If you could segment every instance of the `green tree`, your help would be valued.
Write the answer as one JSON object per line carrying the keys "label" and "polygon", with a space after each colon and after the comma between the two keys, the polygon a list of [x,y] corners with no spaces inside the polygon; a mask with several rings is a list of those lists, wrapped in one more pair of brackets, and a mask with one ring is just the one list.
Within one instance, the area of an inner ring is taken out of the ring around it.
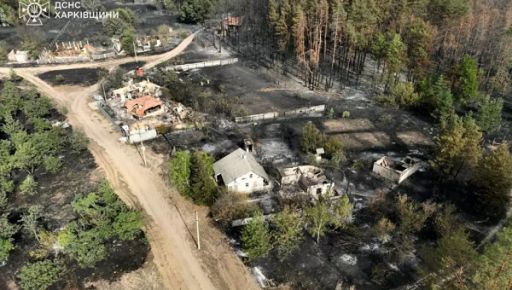
{"label": "green tree", "polygon": [[512,266],[510,262],[512,258],[512,227],[508,225],[497,234],[496,242],[487,245],[484,249],[483,254],[478,257],[475,263],[475,272],[472,277],[471,277],[476,289],[486,289],[490,290],[509,289],[512,282]]}
{"label": "green tree", "polygon": [[503,105],[504,103],[502,99],[492,99],[488,96],[484,96],[480,105],[480,107],[477,113],[477,123],[482,129],[484,131],[491,133],[496,131],[501,127],[502,113]]}
{"label": "green tree", "polygon": [[103,28],[107,35],[112,36],[119,36],[123,35],[127,31],[134,30],[134,27],[136,18],[134,13],[128,8],[118,8],[113,11],[119,14],[119,18],[105,18],[103,21]]}
{"label": "green tree", "polygon": [[268,20],[270,24],[270,25],[274,26],[276,25],[279,18],[279,16],[277,8],[276,0],[269,0],[268,3]]}
{"label": "green tree", "polygon": [[403,42],[400,34],[396,33],[392,33],[387,35],[388,40],[386,48],[385,57],[386,66],[387,74],[387,85],[391,85],[398,80],[398,75],[401,71],[405,63],[407,47]]}
{"label": "green tree", "polygon": [[350,202],[348,195],[344,194],[338,201],[334,203],[333,208],[333,213],[331,223],[334,227],[340,229],[345,227],[350,222],[352,218],[353,206]]}
{"label": "green tree", "polygon": [[26,177],[21,184],[20,183],[19,189],[21,193],[31,195],[35,194],[38,186],[38,183],[34,180],[33,176],[29,174]]}
{"label": "green tree", "polygon": [[272,235],[273,237],[273,244],[277,250],[279,256],[283,258],[287,256],[291,253],[298,248],[303,239],[303,234],[304,220],[298,212],[286,207],[284,210],[274,216],[272,222],[275,228]]}
{"label": "green tree", "polygon": [[324,235],[327,230],[329,225],[332,223],[333,217],[331,213],[327,204],[323,201],[319,201],[313,206],[305,209],[305,214],[308,226],[306,227],[309,233],[316,238],[317,243],[319,243],[320,237]]}
{"label": "green tree", "polygon": [[290,33],[289,34],[290,28],[288,24],[290,16],[292,11],[291,10],[291,6],[288,0],[282,0],[280,5],[279,16],[274,26],[275,36],[277,43],[277,51],[284,54],[287,50],[289,41]]}
{"label": "green tree", "polygon": [[332,159],[336,154],[340,154],[340,156],[344,156],[345,155],[344,151],[344,147],[342,142],[339,138],[333,137],[329,137],[323,146],[325,150],[326,156],[328,158]]}
{"label": "green tree", "polygon": [[40,261],[26,264],[22,266],[17,276],[20,282],[21,288],[25,290],[43,290],[47,289],[56,282],[60,280],[64,273],[65,269],[64,265],[59,262],[54,262],[49,260]]}
{"label": "green tree", "polygon": [[197,204],[212,205],[218,196],[218,191],[217,186],[213,178],[213,158],[205,152],[196,151],[192,154],[191,161],[191,167],[190,188],[189,195]]}
{"label": "green tree", "polygon": [[135,34],[134,30],[130,28],[131,29],[125,29],[122,33],[120,37],[121,49],[129,55],[133,55],[135,52],[134,48],[135,38]]}
{"label": "green tree", "polygon": [[7,45],[5,41],[0,41],[0,62],[5,62],[7,59],[8,51],[6,47],[7,47]]}
{"label": "green tree", "polygon": [[33,235],[34,238],[39,241],[38,233],[39,221],[42,216],[43,210],[42,206],[38,205],[34,205],[30,207],[29,208],[26,214],[22,215],[21,220],[24,229],[28,232]]}
{"label": "green tree", "polygon": [[434,159],[431,163],[434,169],[449,178],[456,178],[463,169],[471,170],[476,166],[482,155],[480,144],[482,138],[482,134],[480,129],[472,117],[468,116],[462,117],[455,116],[451,122],[441,132],[436,141],[436,147],[434,155]]}
{"label": "green tree", "polygon": [[191,171],[191,155],[189,151],[178,151],[175,157],[172,158],[169,163],[169,177],[171,182],[182,195],[186,195],[189,190],[189,182]]}
{"label": "green tree", "polygon": [[443,206],[443,208],[435,215],[434,220],[434,225],[436,232],[439,236],[445,236],[453,232],[457,229],[462,227],[459,216],[455,212],[456,210],[454,206],[450,204]]}
{"label": "green tree", "polygon": [[352,205],[349,200],[347,195],[343,195],[337,203],[330,205],[322,200],[317,201],[315,205],[307,208],[304,210],[308,227],[307,227],[309,234],[315,237],[318,244],[321,238],[327,231],[331,227],[337,229],[344,228],[350,221],[352,217]]}
{"label": "green tree", "polygon": [[318,147],[323,146],[324,141],[324,137],[315,125],[310,121],[303,127],[301,141],[301,147],[304,152],[315,152],[315,151]]}
{"label": "green tree", "polygon": [[118,237],[122,240],[133,240],[140,232],[141,234],[141,229],[144,225],[143,220],[143,216],[141,212],[137,211],[125,211],[127,212],[122,212],[117,215],[114,222],[112,226],[115,234]]}
{"label": "green tree", "polygon": [[434,212],[436,208],[435,204],[428,202],[422,203],[420,204],[412,200],[406,195],[399,195],[396,203],[396,207],[399,217],[399,228],[401,233],[407,235],[415,234],[421,230],[424,226],[427,220]]}
{"label": "green tree", "polygon": [[470,8],[470,4],[468,0],[431,0],[429,6],[431,13],[432,17],[438,22],[445,21],[449,21],[465,15],[469,12]]}
{"label": "green tree", "polygon": [[213,5],[210,0],[186,0],[182,4],[179,12],[178,19],[180,22],[193,24],[198,23],[203,23],[207,18],[211,10]]}
{"label": "green tree", "polygon": [[103,235],[104,234],[98,233],[97,229],[87,230],[80,230],[76,224],[68,225],[69,229],[66,233],[59,236],[59,241],[64,248],[63,252],[67,254],[78,263],[81,268],[93,267],[97,263],[105,259],[107,255],[107,250],[104,244]]}
{"label": "green tree", "polygon": [[437,273],[434,277],[442,277],[445,279],[432,279],[429,281],[433,289],[440,289],[434,285],[442,281],[442,289],[459,289],[465,284],[466,274],[469,273],[474,260],[477,256],[477,253],[473,246],[473,243],[470,241],[468,232],[463,228],[458,228],[453,231],[444,235],[439,239],[434,247],[430,246],[424,247],[420,252],[424,261],[420,270],[423,276],[430,277],[430,273]]}
{"label": "green tree", "polygon": [[37,59],[39,56],[42,50],[43,46],[43,41],[42,36],[34,32],[29,32],[27,33],[22,33],[21,36],[22,40],[21,45],[21,49],[29,52],[28,53],[28,54],[31,59]]}
{"label": "green tree", "polygon": [[243,229],[241,239],[244,250],[247,254],[250,259],[266,256],[271,249],[270,236],[267,226],[264,219],[263,215],[259,211],[253,218]]}
{"label": "green tree", "polygon": [[497,220],[505,216],[510,204],[510,191],[512,187],[512,156],[506,144],[501,146],[485,155],[476,167],[473,175],[472,182],[478,197],[479,211],[493,220]]}
{"label": "green tree", "polygon": [[439,121],[441,129],[445,128],[451,120],[455,114],[454,99],[451,90],[448,85],[443,76],[441,75],[438,79],[434,85],[434,115]]}
{"label": "green tree", "polygon": [[415,18],[410,21],[404,34],[404,41],[407,47],[407,63],[409,71],[413,78],[417,80],[424,78],[431,64],[430,53],[431,55],[433,36],[433,27],[422,19],[420,18]]}
{"label": "green tree", "polygon": [[11,251],[14,250],[15,246],[12,240],[13,239],[10,239],[0,238],[0,262],[4,262],[7,261],[8,258]]}
{"label": "green tree", "polygon": [[478,79],[479,70],[475,59],[474,59],[468,55],[465,55],[455,69],[455,78],[453,84],[455,96],[457,97],[457,101],[463,104],[469,104],[474,103],[478,95],[479,80]]}
{"label": "green tree", "polygon": [[396,101],[400,106],[413,107],[418,105],[420,100],[419,95],[415,91],[414,84],[410,82],[400,82],[390,87],[390,93]]}
{"label": "green tree", "polygon": [[82,152],[86,151],[89,143],[89,140],[85,134],[81,129],[75,128],[74,127],[73,132],[70,136],[69,135],[68,142],[69,144],[72,152],[76,154],[82,153]]}
{"label": "green tree", "polygon": [[1,215],[0,218],[0,261],[6,261],[8,257],[10,252],[15,248],[12,236],[19,231],[19,226],[9,223],[6,215]]}
{"label": "green tree", "polygon": [[6,17],[0,20],[5,22],[10,25],[14,25],[18,23],[19,22],[19,18],[14,5],[8,5],[10,4],[6,1],[8,3],[0,3],[0,13],[2,13]]}

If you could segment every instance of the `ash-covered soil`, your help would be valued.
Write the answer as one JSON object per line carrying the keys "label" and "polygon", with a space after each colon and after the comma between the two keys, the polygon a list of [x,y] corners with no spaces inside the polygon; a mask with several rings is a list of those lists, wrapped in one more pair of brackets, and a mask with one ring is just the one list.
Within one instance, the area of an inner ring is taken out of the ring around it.
{"label": "ash-covered soil", "polygon": [[71,85],[88,86],[92,85],[96,83],[100,80],[102,75],[108,73],[102,69],[70,69],[66,70],[51,71],[38,75],[41,79],[50,84],[54,86],[65,85]]}

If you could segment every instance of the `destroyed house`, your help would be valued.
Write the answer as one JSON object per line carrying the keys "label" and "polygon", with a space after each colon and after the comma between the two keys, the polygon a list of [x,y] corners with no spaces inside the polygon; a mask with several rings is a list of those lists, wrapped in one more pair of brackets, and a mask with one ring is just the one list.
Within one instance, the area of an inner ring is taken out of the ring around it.
{"label": "destroyed house", "polygon": [[302,191],[317,200],[320,196],[331,195],[334,191],[334,183],[328,180],[323,170],[315,166],[305,165],[299,166],[279,169],[280,179],[282,187],[282,194],[289,193],[301,193],[297,191]]}
{"label": "destroyed house", "polygon": [[241,24],[241,17],[229,16],[224,19],[224,25],[227,27],[239,27]]}
{"label": "destroyed house", "polygon": [[27,51],[15,50],[11,50],[7,56],[8,61],[12,63],[17,63],[21,64],[29,62],[30,57],[29,56],[29,52]]}
{"label": "destroyed house", "polygon": [[213,168],[215,173],[215,179],[219,185],[225,185],[228,190],[232,192],[245,193],[249,193],[268,190],[272,189],[272,185],[267,174],[262,166],[258,163],[253,155],[239,148],[213,164]]}
{"label": "destroyed house", "polygon": [[125,106],[128,112],[138,119],[163,113],[164,108],[161,100],[150,96],[144,96],[135,99],[127,100]]}
{"label": "destroyed house", "polygon": [[133,81],[128,82],[127,86],[112,91],[112,98],[116,98],[123,102],[127,99],[132,99],[149,95],[149,96],[153,96],[158,97],[161,95],[161,87],[149,81],[145,80],[137,83],[133,83]]}
{"label": "destroyed house", "polygon": [[395,160],[385,156],[374,162],[373,168],[373,172],[387,179],[398,183],[399,184],[416,172],[420,167],[420,163],[418,159],[407,157],[401,160]]}

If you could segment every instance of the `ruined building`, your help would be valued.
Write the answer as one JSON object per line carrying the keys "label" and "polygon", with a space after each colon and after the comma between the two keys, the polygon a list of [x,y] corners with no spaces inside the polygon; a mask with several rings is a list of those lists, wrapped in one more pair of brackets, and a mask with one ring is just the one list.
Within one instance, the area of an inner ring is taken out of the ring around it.
{"label": "ruined building", "polygon": [[315,166],[307,165],[279,169],[280,179],[282,188],[279,194],[281,198],[292,198],[296,195],[306,195],[316,200],[317,200],[321,197],[329,197],[335,194],[334,185],[325,175],[323,170]]}
{"label": "ruined building", "polygon": [[407,157],[401,160],[395,160],[385,156],[374,162],[373,168],[373,172],[387,179],[399,184],[416,172],[420,167],[421,163],[417,158]]}

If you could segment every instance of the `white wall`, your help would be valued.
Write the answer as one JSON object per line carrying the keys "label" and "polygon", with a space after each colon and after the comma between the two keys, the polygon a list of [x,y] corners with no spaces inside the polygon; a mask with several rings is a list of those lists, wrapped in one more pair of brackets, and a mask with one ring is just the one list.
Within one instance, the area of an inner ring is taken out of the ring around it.
{"label": "white wall", "polygon": [[226,185],[229,191],[243,193],[250,193],[254,192],[267,190],[272,188],[272,184],[268,180],[268,185],[265,186],[264,180],[265,179],[252,172],[239,177],[230,183]]}

